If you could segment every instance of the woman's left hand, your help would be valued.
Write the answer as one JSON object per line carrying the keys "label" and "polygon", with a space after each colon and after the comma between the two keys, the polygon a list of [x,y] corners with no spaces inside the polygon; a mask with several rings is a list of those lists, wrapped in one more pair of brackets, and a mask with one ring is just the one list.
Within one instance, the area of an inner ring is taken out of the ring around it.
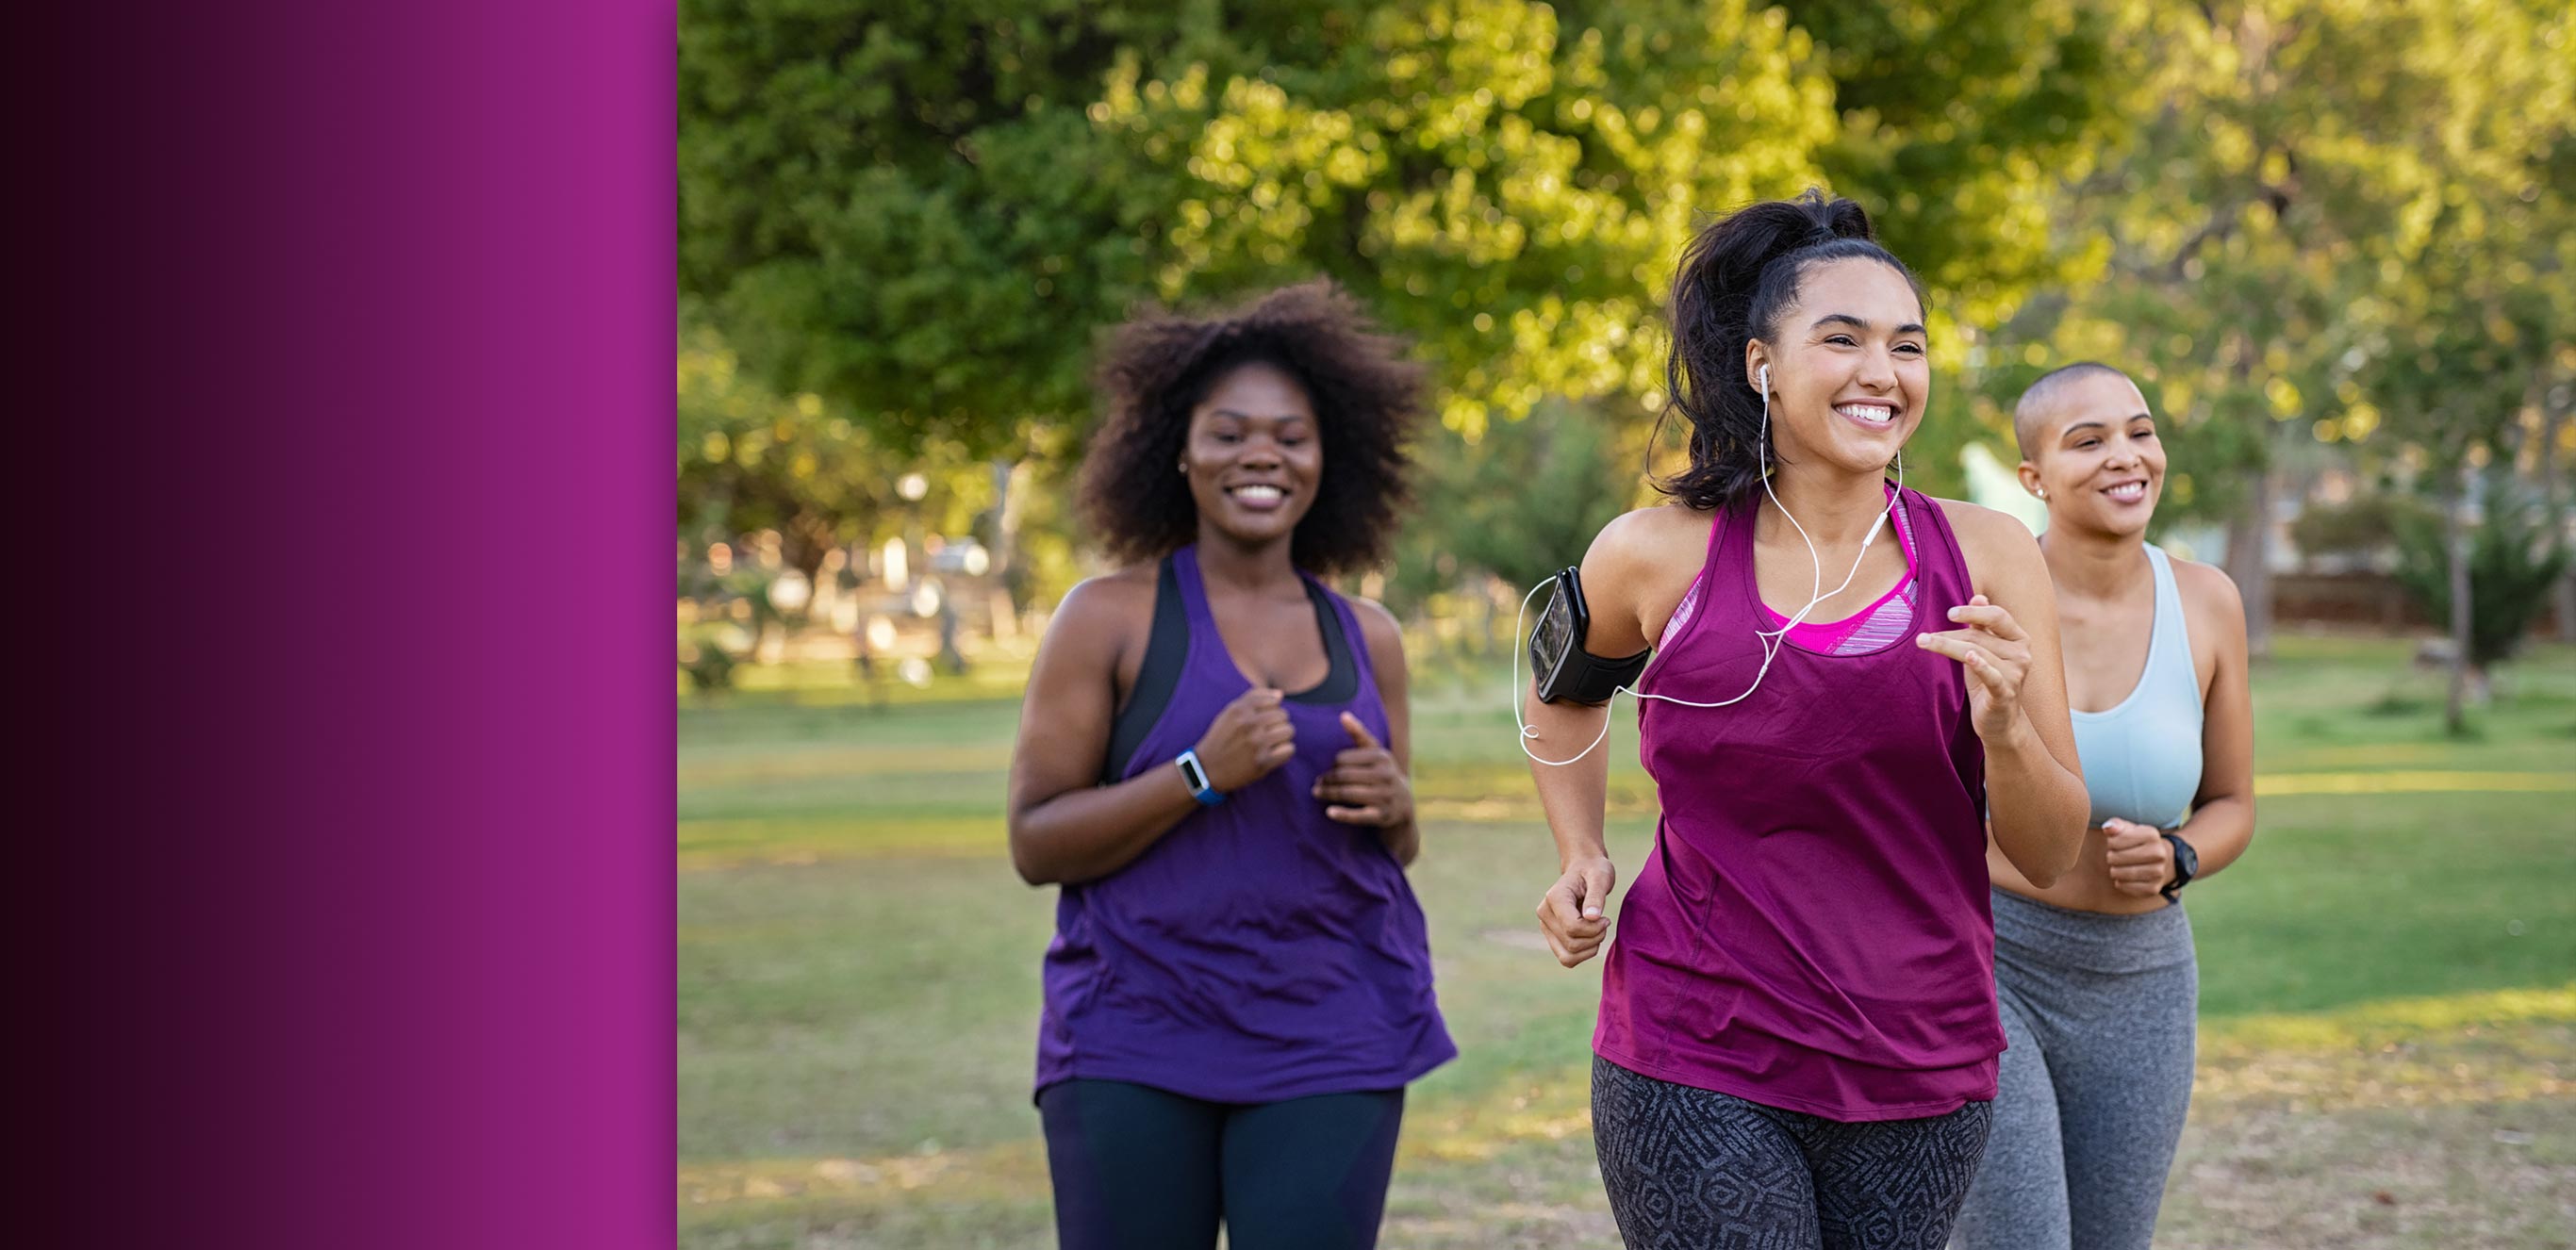
{"label": "woman's left hand", "polygon": [[2115,892],[2144,899],[2159,895],[2174,876],[2174,850],[2160,829],[2113,817],[2100,825],[2106,838],[2106,866]]}
{"label": "woman's left hand", "polygon": [[2024,723],[2019,694],[2032,662],[2027,633],[2005,609],[1978,593],[1965,605],[1951,608],[1947,617],[1964,628],[1918,635],[1917,645],[1959,660],[1968,671],[1968,691],[1974,728],[1984,742],[1996,746],[2016,733]]}
{"label": "woman's left hand", "polygon": [[1333,768],[1317,779],[1311,793],[1326,803],[1326,816],[1344,824],[1391,828],[1407,824],[1414,816],[1409,782],[1391,754],[1354,714],[1345,710],[1339,719],[1355,745],[1338,753]]}

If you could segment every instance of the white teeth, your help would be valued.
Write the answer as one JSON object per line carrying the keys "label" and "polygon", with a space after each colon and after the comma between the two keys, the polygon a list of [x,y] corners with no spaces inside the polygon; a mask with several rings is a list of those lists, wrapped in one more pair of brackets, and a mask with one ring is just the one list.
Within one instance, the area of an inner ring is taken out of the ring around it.
{"label": "white teeth", "polygon": [[2131,482],[2109,488],[2104,492],[2117,500],[2130,501],[2143,497],[2145,489],[2145,482]]}
{"label": "white teeth", "polygon": [[1878,423],[1887,423],[1892,421],[1895,414],[1892,408],[1883,406],[1860,404],[1851,404],[1837,407],[1837,412],[1848,417]]}
{"label": "white teeth", "polygon": [[1248,485],[1234,488],[1229,492],[1239,499],[1250,501],[1274,502],[1284,497],[1284,492],[1275,486],[1261,485]]}

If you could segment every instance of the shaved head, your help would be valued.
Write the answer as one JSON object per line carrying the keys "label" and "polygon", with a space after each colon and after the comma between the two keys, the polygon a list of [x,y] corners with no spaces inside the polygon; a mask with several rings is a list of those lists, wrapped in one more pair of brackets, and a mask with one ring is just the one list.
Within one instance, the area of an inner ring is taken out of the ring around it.
{"label": "shaved head", "polygon": [[2066,365],[2041,376],[2028,387],[2017,402],[2014,413],[2014,429],[2019,453],[2024,460],[2034,459],[2055,422],[2063,417],[2064,403],[2080,389],[2079,384],[2099,378],[2112,378],[2134,386],[2134,382],[2121,370],[2098,362],[2086,361]]}

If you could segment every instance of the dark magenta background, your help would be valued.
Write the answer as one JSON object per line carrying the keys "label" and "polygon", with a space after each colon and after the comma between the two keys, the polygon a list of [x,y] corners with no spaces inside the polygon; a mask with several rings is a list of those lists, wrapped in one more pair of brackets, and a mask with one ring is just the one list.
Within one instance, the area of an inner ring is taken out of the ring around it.
{"label": "dark magenta background", "polygon": [[8,1219],[16,1244],[303,1247],[669,1246],[673,1236],[672,707],[667,629],[673,384],[674,14],[667,3],[249,3],[28,11],[12,83],[11,466],[13,780],[11,931],[19,1145],[36,1153]]}

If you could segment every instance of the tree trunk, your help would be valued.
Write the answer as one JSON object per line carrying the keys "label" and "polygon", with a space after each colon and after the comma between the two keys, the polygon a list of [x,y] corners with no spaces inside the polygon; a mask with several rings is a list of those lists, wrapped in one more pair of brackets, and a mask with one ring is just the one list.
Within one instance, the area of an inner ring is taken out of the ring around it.
{"label": "tree trunk", "polygon": [[2445,719],[2447,731],[2456,737],[2466,732],[2465,707],[2471,662],[2472,611],[2468,537],[2463,514],[2466,470],[2465,466],[2445,474],[2441,495],[2450,600],[2450,629],[2452,648]]}
{"label": "tree trunk", "polygon": [[2274,615],[2270,555],[2275,473],[2267,468],[2250,475],[2246,501],[2229,523],[2227,533],[2226,571],[2239,589],[2244,604],[2249,652],[2256,659],[2269,658]]}
{"label": "tree trunk", "polygon": [[806,579],[808,594],[804,604],[792,617],[782,617],[783,625],[800,625],[812,620],[817,604],[828,602],[821,584],[821,571],[835,545],[838,516],[800,511],[781,526],[782,555],[787,565]]}
{"label": "tree trunk", "polygon": [[[2563,550],[2568,540],[2568,503],[2566,487],[2556,463],[2556,444],[2569,414],[2564,404],[2550,402],[2549,387],[2539,387],[2543,416],[2537,451],[2537,469],[2541,479],[2553,547]],[[2576,643],[2576,561],[2570,561],[2562,570],[2552,597],[2557,640],[2564,643]]]}
{"label": "tree trunk", "polygon": [[1027,463],[996,459],[991,464],[996,498],[992,566],[995,582],[1001,589],[1008,610],[994,612],[991,633],[996,638],[1016,636],[1020,613],[1025,601],[1027,574],[1020,564],[1018,536],[1024,514],[1030,471]]}
{"label": "tree trunk", "polygon": [[823,586],[823,567],[831,550],[828,546],[813,545],[799,555],[792,566],[807,580],[807,596],[796,617],[796,624],[809,625],[815,620],[818,605],[828,605],[831,601]]}

